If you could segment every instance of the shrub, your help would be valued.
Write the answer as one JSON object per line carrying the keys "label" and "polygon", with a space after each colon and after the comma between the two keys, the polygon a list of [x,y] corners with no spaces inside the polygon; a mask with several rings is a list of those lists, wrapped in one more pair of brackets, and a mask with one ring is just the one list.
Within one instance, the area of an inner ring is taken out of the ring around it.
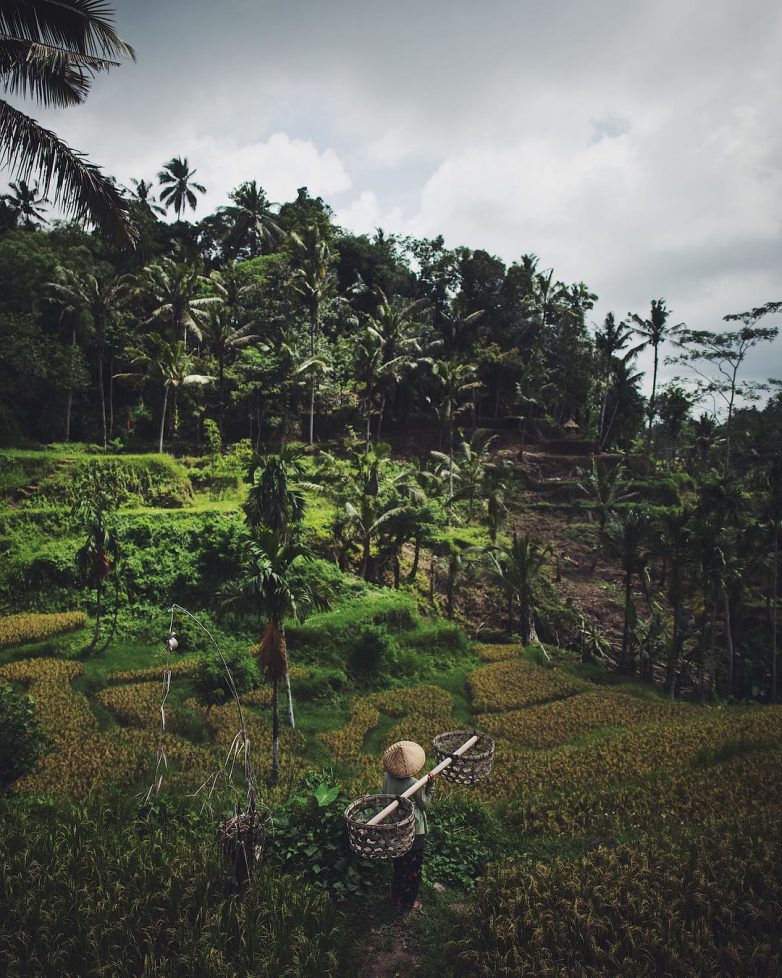
{"label": "shrub", "polygon": [[[196,690],[200,698],[209,705],[221,704],[230,698],[231,694],[222,659],[213,652],[204,656],[197,666],[193,677]],[[223,650],[223,655],[232,675],[235,687],[239,694],[250,690],[259,685],[261,677],[257,663],[249,653],[238,648]]]}
{"label": "shrub", "polygon": [[6,789],[17,779],[31,770],[40,751],[42,741],[35,715],[34,705],[29,696],[17,694],[10,684],[0,682],[0,789]]}
{"label": "shrub", "polygon": [[384,625],[365,624],[361,627],[354,637],[348,659],[348,669],[352,677],[360,683],[372,684],[382,673],[390,670],[396,648],[396,644]]}
{"label": "shrub", "polygon": [[382,870],[378,863],[362,859],[353,853],[347,840],[343,814],[351,799],[336,786],[311,773],[302,779],[284,806],[274,813],[270,855],[290,872],[325,889],[338,898],[356,895],[380,883]]}
{"label": "shrub", "polygon": [[84,627],[88,618],[83,612],[63,612],[50,614],[21,613],[0,618],[0,648],[27,643],[43,641]]}

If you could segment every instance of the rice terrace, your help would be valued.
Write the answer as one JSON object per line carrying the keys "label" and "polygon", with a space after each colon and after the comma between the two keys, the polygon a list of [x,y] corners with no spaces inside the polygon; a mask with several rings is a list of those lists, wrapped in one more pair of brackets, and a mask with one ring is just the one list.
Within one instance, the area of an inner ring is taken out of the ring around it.
{"label": "rice terrace", "polygon": [[[119,4],[95,0],[0,0],[0,675],[0,975],[10,978],[775,978],[782,976],[782,711],[779,674],[782,504],[782,296],[777,102],[782,17],[769,2],[675,13],[670,5],[458,3],[394,9],[365,5]],[[720,70],[698,63],[700,37],[725,55]]]}

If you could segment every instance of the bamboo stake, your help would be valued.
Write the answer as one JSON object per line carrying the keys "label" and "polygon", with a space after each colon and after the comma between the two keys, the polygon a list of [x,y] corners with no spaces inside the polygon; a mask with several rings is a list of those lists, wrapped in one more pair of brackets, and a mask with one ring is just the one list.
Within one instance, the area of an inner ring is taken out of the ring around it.
{"label": "bamboo stake", "polygon": [[[414,794],[431,779],[434,778],[452,763],[452,757],[448,757],[435,767],[429,773],[409,787],[400,797],[409,798]],[[395,800],[367,821],[366,825],[376,825],[399,806],[399,802]],[[477,735],[474,735],[453,752],[453,756],[460,756],[476,743],[479,739]]]}

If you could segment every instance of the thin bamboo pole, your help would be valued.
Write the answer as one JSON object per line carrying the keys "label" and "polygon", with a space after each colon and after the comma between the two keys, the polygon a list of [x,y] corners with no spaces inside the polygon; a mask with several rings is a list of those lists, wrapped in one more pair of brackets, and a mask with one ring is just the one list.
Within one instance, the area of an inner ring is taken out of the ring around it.
{"label": "thin bamboo pole", "polygon": [[[438,775],[452,763],[452,757],[448,757],[435,767],[429,773],[409,787],[400,797],[409,798],[414,794],[430,780]],[[399,802],[395,800],[366,822],[367,825],[374,825],[380,822],[398,807]],[[474,735],[452,753],[456,756],[460,756],[478,741],[478,736]]]}

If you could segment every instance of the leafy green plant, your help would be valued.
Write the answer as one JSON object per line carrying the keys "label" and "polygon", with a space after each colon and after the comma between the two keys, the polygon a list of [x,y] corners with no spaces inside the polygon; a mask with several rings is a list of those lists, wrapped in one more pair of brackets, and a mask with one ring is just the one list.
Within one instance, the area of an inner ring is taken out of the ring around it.
{"label": "leafy green plant", "polygon": [[29,696],[18,694],[9,683],[0,683],[0,789],[6,789],[17,779],[31,770],[41,750],[43,740],[36,720],[34,704]]}
{"label": "leafy green plant", "polygon": [[270,855],[290,872],[328,891],[338,899],[348,898],[366,891],[380,882],[382,869],[377,864],[353,855],[348,843],[343,814],[351,800],[337,785],[312,773],[303,778],[285,804],[273,814],[273,832],[270,842]]}
{"label": "leafy green plant", "polygon": [[[209,706],[222,704],[228,700],[231,694],[222,661],[216,653],[210,652],[201,658],[193,676],[193,680],[198,696]],[[223,655],[230,670],[236,690],[240,694],[254,688],[260,684],[261,679],[258,665],[249,653],[238,648],[228,648],[223,651]]]}

